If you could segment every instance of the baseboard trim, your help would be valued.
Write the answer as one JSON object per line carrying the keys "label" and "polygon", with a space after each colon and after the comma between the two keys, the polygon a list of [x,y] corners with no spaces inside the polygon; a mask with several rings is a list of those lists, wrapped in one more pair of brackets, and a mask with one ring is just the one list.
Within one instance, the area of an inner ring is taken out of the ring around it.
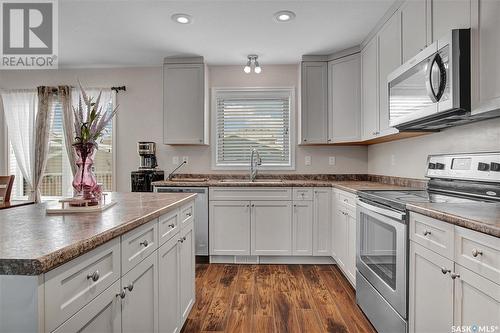
{"label": "baseboard trim", "polygon": [[221,256],[218,255],[214,256],[210,256],[210,263],[227,264],[314,264],[318,265],[325,264],[336,264],[335,260],[331,257],[327,256],[315,257],[317,256]]}

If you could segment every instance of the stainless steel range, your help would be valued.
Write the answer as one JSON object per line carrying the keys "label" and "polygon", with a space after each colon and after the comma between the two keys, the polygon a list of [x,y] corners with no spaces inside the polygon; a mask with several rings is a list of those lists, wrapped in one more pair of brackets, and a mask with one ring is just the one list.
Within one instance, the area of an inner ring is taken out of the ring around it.
{"label": "stainless steel range", "polygon": [[357,225],[356,282],[356,294],[357,302],[379,333],[387,332],[394,333],[407,331],[408,283],[408,233],[406,203],[458,203],[480,201],[500,202],[500,152],[489,153],[434,155],[429,156],[426,176],[430,178],[427,190],[405,190],[401,191],[389,190],[383,191],[377,190],[360,192],[357,209],[358,221]]}

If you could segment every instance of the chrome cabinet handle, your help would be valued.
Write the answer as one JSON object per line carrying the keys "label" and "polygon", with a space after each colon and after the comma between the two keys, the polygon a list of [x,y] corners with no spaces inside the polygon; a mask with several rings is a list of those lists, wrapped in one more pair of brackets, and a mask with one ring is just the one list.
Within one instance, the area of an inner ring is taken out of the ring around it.
{"label": "chrome cabinet handle", "polygon": [[186,214],[188,217],[192,216],[192,213],[188,213]]}
{"label": "chrome cabinet handle", "polygon": [[255,207],[255,204],[252,204],[251,207]]}
{"label": "chrome cabinet handle", "polygon": [[423,233],[424,236],[430,235],[431,233],[431,231],[427,230],[426,229]]}
{"label": "chrome cabinet handle", "polygon": [[99,280],[100,275],[98,270],[95,271],[95,272],[87,274],[87,280],[92,279],[93,282],[95,282]]}
{"label": "chrome cabinet handle", "polygon": [[126,295],[126,294],[125,290],[120,291],[122,292],[116,294],[116,297],[121,297],[119,298],[124,299]]}
{"label": "chrome cabinet handle", "polygon": [[474,248],[472,251],[472,255],[473,257],[477,257],[479,255],[483,255],[483,252],[480,250]]}
{"label": "chrome cabinet handle", "polygon": [[183,243],[184,239],[183,241],[183,238],[180,238],[178,241],[178,242]]}
{"label": "chrome cabinet handle", "polygon": [[453,280],[457,278],[460,278],[460,275],[457,273],[454,272],[450,274],[450,275]]}
{"label": "chrome cabinet handle", "polygon": [[182,236],[182,240],[185,241],[186,239],[185,235],[183,238]]}
{"label": "chrome cabinet handle", "polygon": [[135,284],[131,283],[129,285],[123,288],[125,290],[132,291],[134,287],[134,285]]}
{"label": "chrome cabinet handle", "polygon": [[145,247],[147,247],[149,243],[147,242],[149,241],[145,240],[139,244]]}
{"label": "chrome cabinet handle", "polygon": [[173,228],[175,227],[175,224],[171,223],[173,224],[169,224],[168,227]]}
{"label": "chrome cabinet handle", "polygon": [[442,266],[441,271],[443,274],[451,273],[451,270],[449,270],[444,267],[443,268]]}

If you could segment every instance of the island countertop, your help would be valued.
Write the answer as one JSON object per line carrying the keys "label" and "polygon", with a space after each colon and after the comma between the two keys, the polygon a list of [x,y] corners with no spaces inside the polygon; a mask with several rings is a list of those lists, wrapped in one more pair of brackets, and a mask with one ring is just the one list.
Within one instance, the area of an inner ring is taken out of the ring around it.
{"label": "island countertop", "polygon": [[50,202],[13,208],[0,211],[0,275],[38,275],[49,271],[111,240],[176,208],[194,198],[197,194],[181,193],[112,193],[107,197],[118,203],[104,212],[94,213],[55,215],[46,215],[46,206],[57,204]]}

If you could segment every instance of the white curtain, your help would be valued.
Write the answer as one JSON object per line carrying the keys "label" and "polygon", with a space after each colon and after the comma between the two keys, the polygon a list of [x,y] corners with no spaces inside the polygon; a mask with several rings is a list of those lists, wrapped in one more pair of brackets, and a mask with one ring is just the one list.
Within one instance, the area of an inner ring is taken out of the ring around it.
{"label": "white curtain", "polygon": [[8,130],[8,137],[11,143],[16,159],[18,166],[21,171],[26,182],[31,190],[30,195],[31,200],[35,199],[33,188],[33,179],[35,159],[35,153],[34,149],[35,145],[35,126],[36,112],[38,105],[37,90],[13,90],[11,91],[1,91],[3,103],[4,115]]}

